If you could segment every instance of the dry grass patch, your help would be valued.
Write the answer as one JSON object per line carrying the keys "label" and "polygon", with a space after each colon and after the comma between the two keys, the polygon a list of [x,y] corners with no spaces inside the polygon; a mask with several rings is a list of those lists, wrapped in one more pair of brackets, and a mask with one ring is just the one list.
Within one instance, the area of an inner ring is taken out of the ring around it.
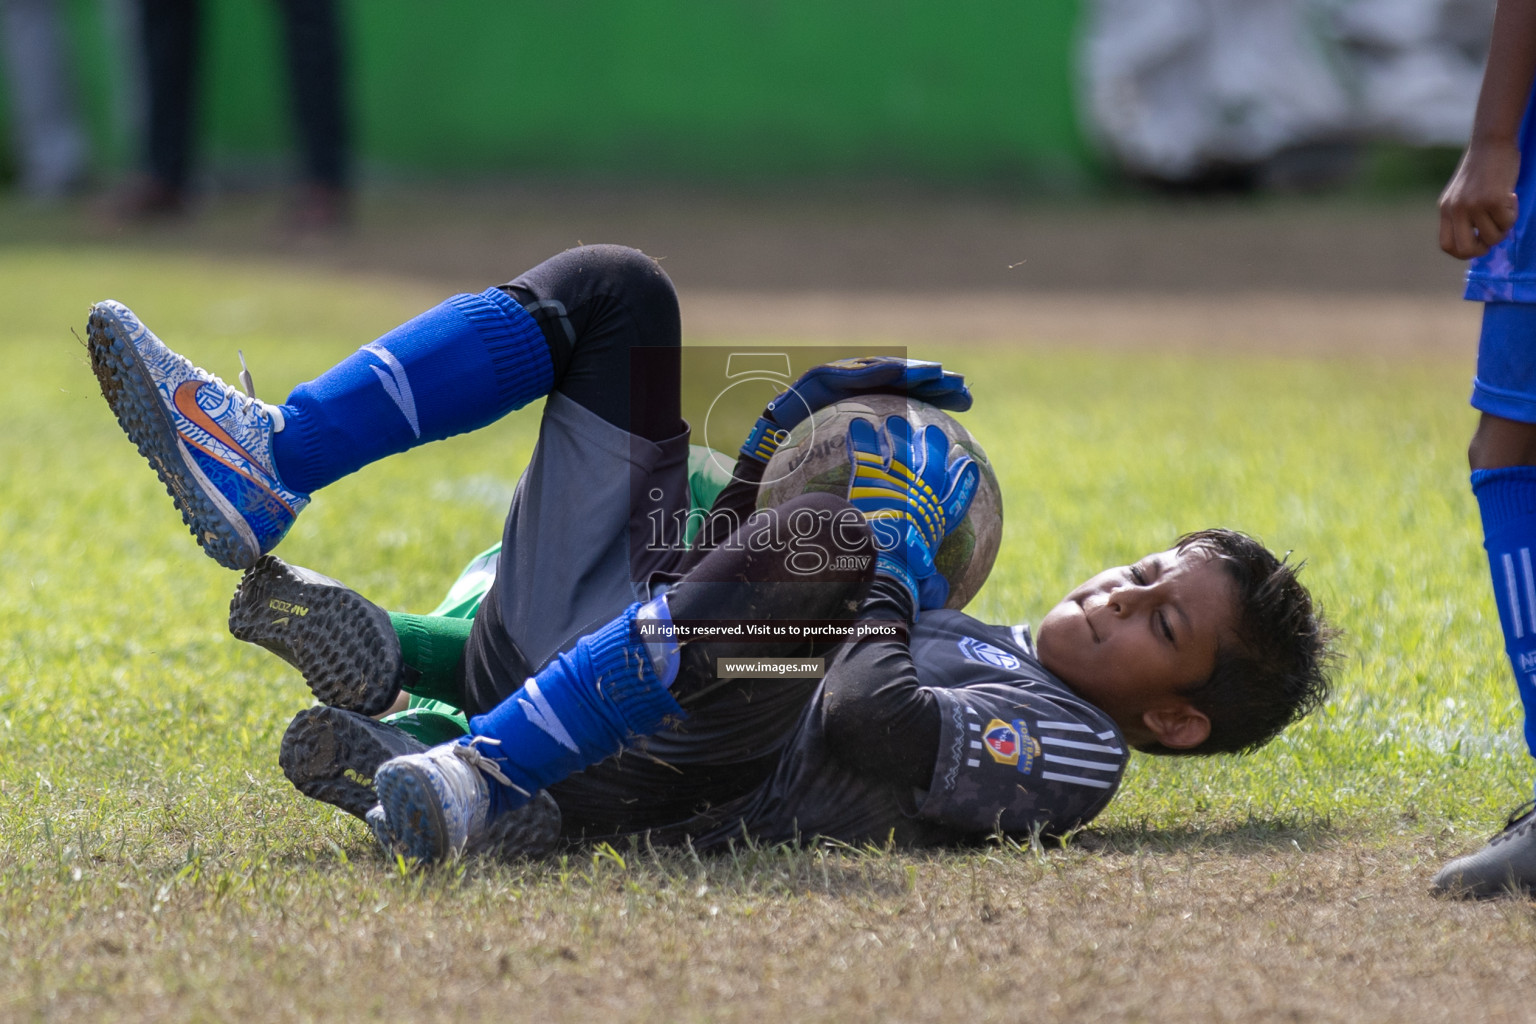
{"label": "dry grass patch", "polygon": [[1426,836],[1395,843],[1259,824],[1215,831],[1088,833],[1063,851],[1011,846],[914,856],[883,851],[754,849],[701,861],[679,852],[584,850],[558,861],[508,866],[461,864],[426,875],[405,876],[370,855],[359,831],[338,820],[326,852],[234,864],[195,855],[153,893],[118,884],[109,862],[84,886],[65,869],[21,898],[37,915],[7,913],[3,1008],[14,1019],[298,1020],[340,1017],[455,1021],[489,1013],[542,1021],[835,1020],[1526,1020],[1536,909],[1523,902],[1468,904],[1434,900],[1424,895],[1429,872],[1448,851]]}

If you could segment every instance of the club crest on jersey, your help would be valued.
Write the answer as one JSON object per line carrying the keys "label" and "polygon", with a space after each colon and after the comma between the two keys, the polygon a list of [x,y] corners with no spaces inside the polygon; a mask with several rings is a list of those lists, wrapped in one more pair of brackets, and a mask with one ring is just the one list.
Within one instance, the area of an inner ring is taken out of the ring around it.
{"label": "club crest on jersey", "polygon": [[1020,757],[1020,736],[1014,727],[1008,723],[998,719],[992,719],[983,732],[982,741],[989,754],[996,763],[1011,765],[1018,765]]}
{"label": "club crest on jersey", "polygon": [[1022,665],[1016,656],[995,646],[970,637],[965,637],[958,641],[958,647],[965,658],[1007,670],[1017,670]]}
{"label": "club crest on jersey", "polygon": [[1026,773],[1030,771],[1035,760],[1041,754],[1041,746],[1040,741],[1029,733],[1028,726],[1024,720],[1014,720],[1011,725],[1018,738],[1018,754],[1015,763],[1019,772]]}

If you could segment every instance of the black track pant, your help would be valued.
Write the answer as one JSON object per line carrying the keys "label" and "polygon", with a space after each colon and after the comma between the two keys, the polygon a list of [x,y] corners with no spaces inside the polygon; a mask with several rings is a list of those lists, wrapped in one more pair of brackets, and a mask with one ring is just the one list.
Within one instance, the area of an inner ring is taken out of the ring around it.
{"label": "black track pant", "polygon": [[562,252],[500,287],[533,316],[543,332],[553,363],[554,388],[622,430],[652,441],[668,440],[685,430],[680,409],[680,319],[675,288],[656,262],[637,250],[617,245],[588,245]]}

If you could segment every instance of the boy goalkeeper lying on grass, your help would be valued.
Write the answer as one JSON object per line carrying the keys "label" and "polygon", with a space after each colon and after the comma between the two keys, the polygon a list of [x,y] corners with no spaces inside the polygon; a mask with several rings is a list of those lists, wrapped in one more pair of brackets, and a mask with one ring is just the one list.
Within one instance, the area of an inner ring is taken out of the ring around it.
{"label": "boy goalkeeper lying on grass", "polygon": [[[1115,792],[1131,747],[1158,753],[1212,753],[1256,748],[1325,699],[1328,631],[1294,572],[1254,540],[1230,531],[1205,531],[1079,585],[1044,617],[1034,638],[1025,626],[992,626],[947,609],[931,555],[966,511],[976,468],[901,418],[854,422],[848,444],[855,475],[847,498],[808,493],[772,510],[753,511],[764,464],[784,432],[816,409],[862,392],[892,391],[955,410],[971,404],[963,380],[933,364],[879,358],[815,367],[768,407],[712,507],[701,543],[650,534],[686,521],[688,430],[680,418],[677,298],[657,265],[634,250],[598,245],[569,251],[482,295],[458,295],[375,341],[274,407],[241,394],[167,349],[121,304],[96,305],[88,331],[94,369],[121,424],[159,473],[198,540],[221,565],[248,569],[231,608],[233,630],[296,663],[325,707],[302,713],[285,738],[284,767],[306,792],[358,812],[377,793],[370,819],[386,848],[428,862],[484,845],[528,852],[560,836],[602,838],[638,833],[708,848],[745,834],[769,842],[815,836],[919,845],[1073,828],[1095,816]],[[342,586],[266,556],[316,489],[383,456],[486,424],[539,396],[547,396],[537,446],[514,495],[494,573],[468,626],[389,615]],[[470,733],[427,748],[397,725],[374,722],[403,688],[464,709]],[[822,678],[741,677],[717,673],[719,657],[823,657]],[[824,624],[816,638],[693,639],[708,624]],[[833,626],[868,634],[843,643]]]}

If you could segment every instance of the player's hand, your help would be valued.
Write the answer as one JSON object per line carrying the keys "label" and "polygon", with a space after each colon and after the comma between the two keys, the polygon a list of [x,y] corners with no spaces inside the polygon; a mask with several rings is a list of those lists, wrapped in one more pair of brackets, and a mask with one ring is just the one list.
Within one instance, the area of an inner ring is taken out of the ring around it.
{"label": "player's hand", "polygon": [[1512,141],[1507,143],[1472,143],[1464,154],[1452,178],[1440,198],[1439,245],[1447,253],[1462,260],[1484,255],[1504,237],[1517,221],[1518,209],[1515,188],[1520,162],[1519,148]]}
{"label": "player's hand", "polygon": [[869,521],[878,552],[877,571],[898,579],[909,590],[917,607],[939,607],[947,596],[948,585],[933,563],[940,545],[966,514],[978,488],[980,472],[973,459],[963,454],[948,461],[949,440],[940,428],[931,424],[916,431],[902,416],[887,417],[883,429],[861,417],[850,422],[847,441],[852,470],[847,498]]}
{"label": "player's hand", "polygon": [[971,407],[972,397],[961,374],[945,370],[939,362],[906,359],[893,356],[868,356],[835,361],[811,368],[769,404],[763,414],[781,428],[792,428],[811,414],[844,399],[871,393],[900,394],[951,411],[965,411]]}
{"label": "player's hand", "polygon": [[969,410],[973,399],[962,374],[943,369],[941,363],[890,356],[867,356],[834,361],[811,368],[769,403],[741,450],[743,455],[765,464],[794,427],[815,412],[840,401],[860,395],[876,393],[900,394],[955,413]]}

